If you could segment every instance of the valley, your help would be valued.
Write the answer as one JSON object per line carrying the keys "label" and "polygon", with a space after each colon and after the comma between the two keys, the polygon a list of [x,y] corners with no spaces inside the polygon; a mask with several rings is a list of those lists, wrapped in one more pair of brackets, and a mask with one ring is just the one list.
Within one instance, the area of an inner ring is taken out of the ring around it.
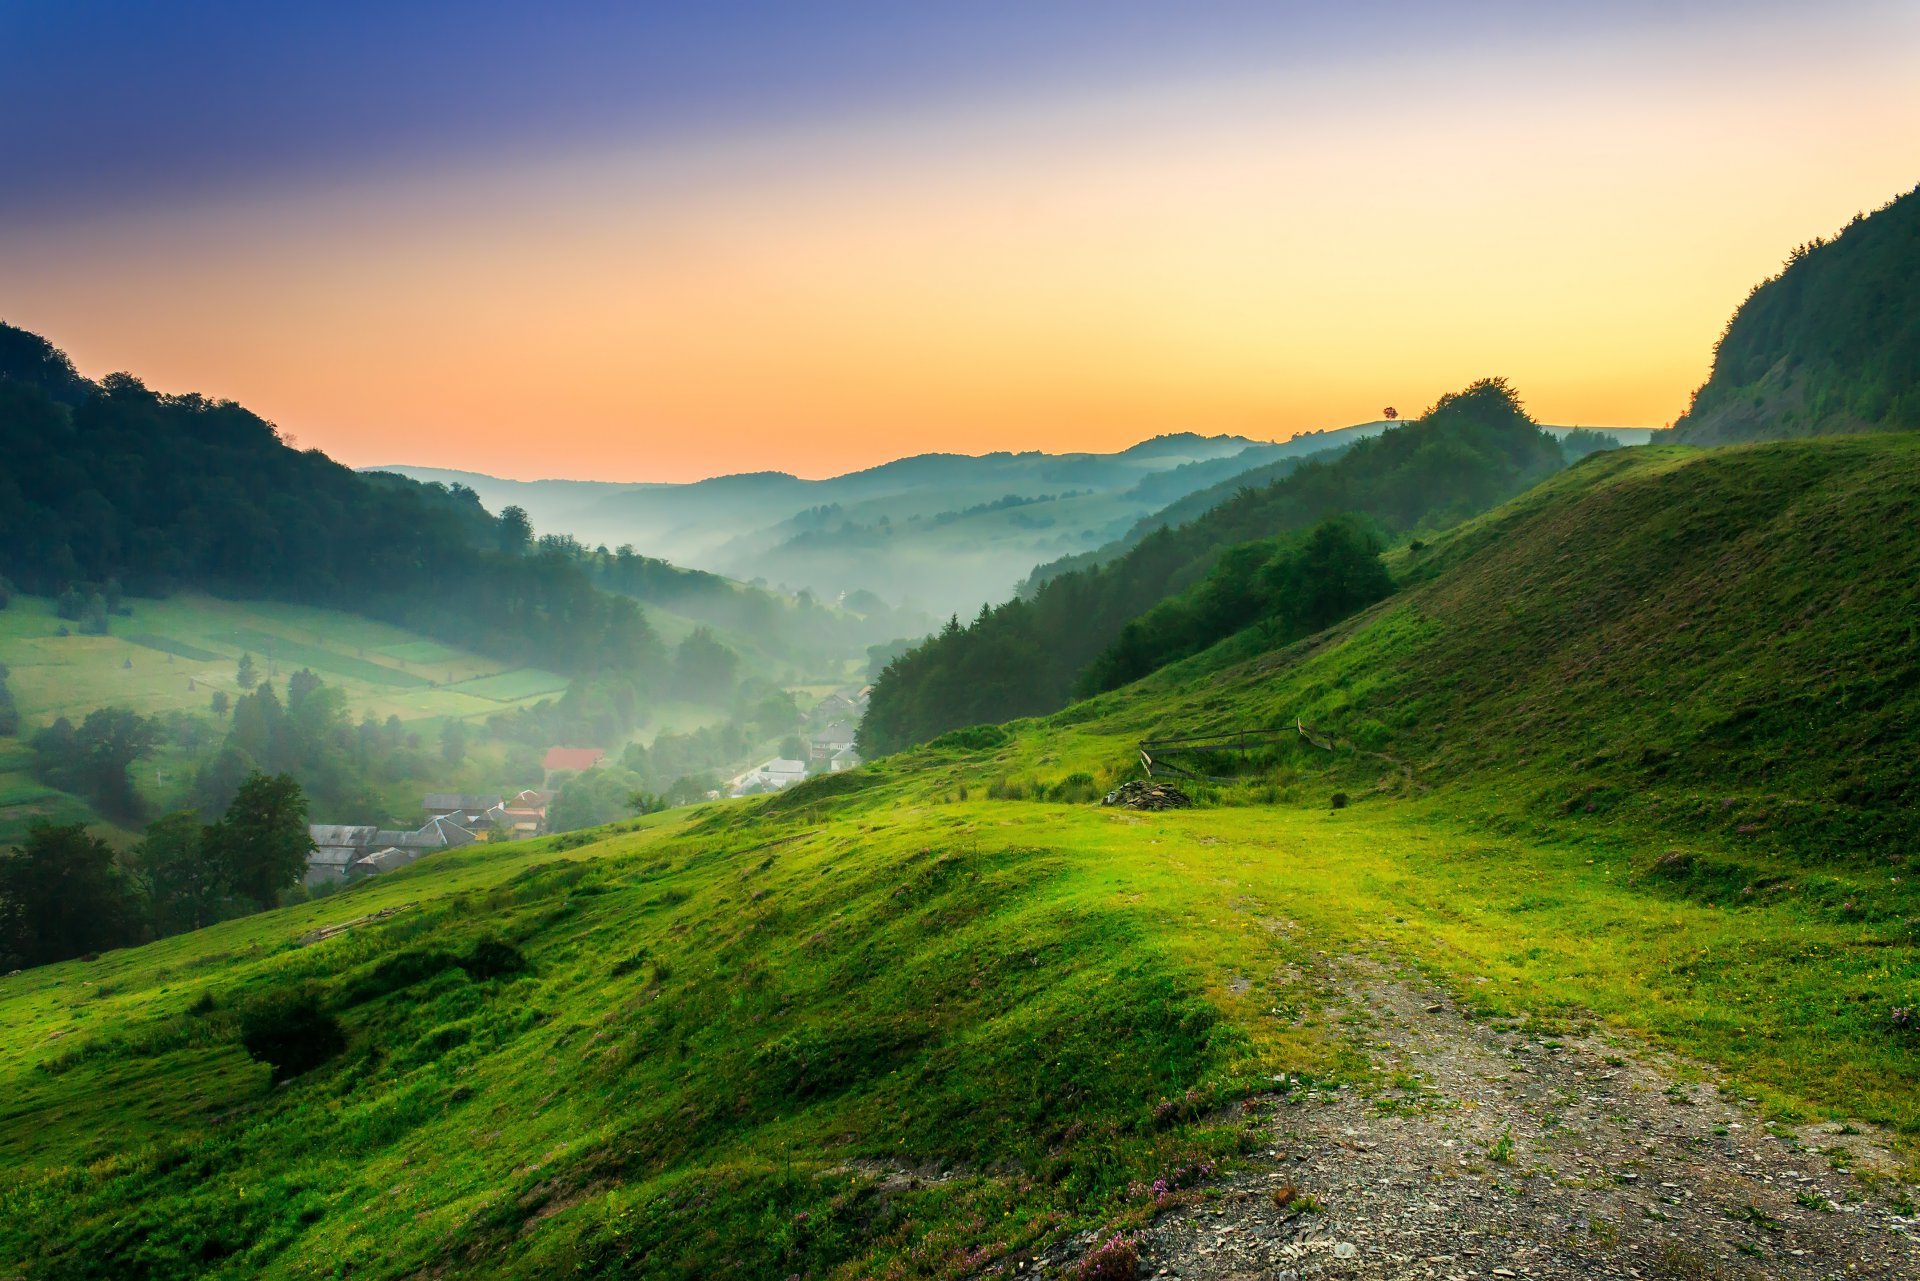
{"label": "valley", "polygon": [[[1916,1148],[1913,923],[1920,918],[1899,807],[1851,809],[1818,799],[1837,770],[1869,787],[1897,786],[1897,704],[1822,700],[1779,722],[1743,711],[1839,662],[1864,682],[1909,628],[1908,538],[1889,546],[1884,520],[1858,527],[1867,562],[1820,516],[1875,494],[1909,502],[1912,441],[1867,439],[1714,453],[1674,449],[1601,455],[1396,562],[1402,593],[1309,641],[1266,653],[1242,635],[1142,682],[1036,721],[964,732],[774,796],[670,811],[593,832],[439,854],[321,901],[7,979],[10,1203],[22,1207],[0,1249],[64,1275],[174,1274],[207,1257],[246,1275],[303,1275],[316,1257],[396,1276],[454,1258],[464,1275],[518,1275],[530,1266],[655,1276],[1080,1274],[1114,1234],[1152,1271],[1196,1277],[1296,1265],[1287,1245],[1347,1241],[1352,1257],[1314,1257],[1332,1275],[1390,1275],[1409,1266],[1603,1277],[1631,1258],[1650,1276],[1902,1275],[1913,1249]],[[1140,737],[1297,719],[1316,728],[1234,781],[1194,784],[1192,809],[1142,814],[1089,803],[1133,770]],[[278,1089],[235,1040],[249,1009],[311,990],[345,1035],[338,1057]],[[1778,620],[1809,559],[1850,565],[1851,597],[1761,633],[1747,612]],[[1687,716],[1660,691],[1671,645],[1696,647]],[[1795,535],[1737,555],[1710,550],[1770,521]],[[1544,728],[1534,692],[1551,686],[1582,729]],[[1699,556],[1649,561],[1636,544],[1701,538]],[[1272,1214],[1272,1173],[1320,1209]],[[1766,692],[1734,679],[1754,666],[1735,638],[1767,651]],[[92,1099],[112,1099],[119,1128],[103,1136]],[[1532,618],[1582,617],[1528,641]],[[1382,1224],[1407,1211],[1412,1243]],[[1688,764],[1718,743],[1711,775]]]}
{"label": "valley", "polygon": [[1821,6],[1072,4],[268,6],[0,6],[0,657],[0,1281],[1920,1281],[1920,186],[1920,9],[1863,0]]}

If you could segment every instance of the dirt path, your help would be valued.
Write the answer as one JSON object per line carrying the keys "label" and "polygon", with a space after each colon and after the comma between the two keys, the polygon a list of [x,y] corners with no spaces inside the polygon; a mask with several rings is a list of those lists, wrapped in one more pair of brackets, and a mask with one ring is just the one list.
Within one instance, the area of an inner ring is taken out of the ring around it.
{"label": "dirt path", "polygon": [[[1556,1039],[1514,1024],[1467,1019],[1446,996],[1414,978],[1362,961],[1334,962],[1356,1034],[1396,1087],[1383,1095],[1294,1091],[1270,1115],[1271,1147],[1215,1189],[1219,1196],[1165,1212],[1140,1239],[1143,1276],[1200,1279],[1355,1278],[1851,1278],[1920,1279],[1920,1227],[1907,1188],[1880,1176],[1892,1165],[1878,1139],[1826,1124],[1797,1131],[1763,1123],[1748,1106],[1628,1041],[1596,1034]],[[1275,1203],[1280,1189],[1295,1189],[1285,1209]]]}

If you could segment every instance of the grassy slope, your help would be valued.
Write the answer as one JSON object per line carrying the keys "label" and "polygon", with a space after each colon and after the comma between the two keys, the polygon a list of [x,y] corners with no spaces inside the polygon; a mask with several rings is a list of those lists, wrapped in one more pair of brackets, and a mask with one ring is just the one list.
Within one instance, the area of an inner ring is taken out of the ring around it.
{"label": "grassy slope", "polygon": [[[1864,1117],[1920,1135],[1920,1045],[1889,1032],[1885,1011],[1920,997],[1909,873],[1886,863],[1911,796],[1833,803],[1840,778],[1898,788],[1880,764],[1912,748],[1912,526],[1891,520],[1920,490],[1920,449],[1867,440],[1700,455],[1674,449],[1601,456],[1403,564],[1415,587],[1333,635],[1269,656],[1246,639],[975,751],[930,746],[778,798],[659,816],[581,847],[553,841],[437,857],[334,899],[0,982],[0,1257],[30,1276],[447,1274],[958,1275],[1067,1227],[1124,1225],[1149,1211],[1130,1183],[1235,1152],[1240,1136],[1206,1109],[1294,1071],[1391,1095],[1305,974],[1312,952],[1362,948],[1410,956],[1483,1008],[1567,1020],[1587,1010],[1723,1064],[1778,1111]],[[1146,816],[981,795],[1123,771],[1139,734],[1300,715],[1356,742],[1331,754],[1291,750],[1256,787],[1224,789],[1215,808]],[[231,1010],[251,992],[317,981],[351,1033],[344,1058],[277,1091],[236,1046]],[[527,973],[476,982],[434,954],[464,955],[483,930],[514,941]],[[403,910],[308,947],[305,932],[392,906]],[[1870,505],[1856,532],[1827,519],[1847,501]],[[1807,586],[1809,565],[1832,565],[1830,591]],[[1350,809],[1322,808],[1334,785],[1356,793]]]}
{"label": "grassy slope", "polygon": [[264,676],[269,642],[274,645],[280,676],[305,665],[344,692],[355,717],[368,711],[381,718],[477,717],[565,689],[564,678],[529,668],[517,669],[431,641],[399,628],[334,611],[274,603],[230,601],[185,594],[163,601],[131,600],[132,617],[114,618],[110,636],[55,636],[62,624],[45,598],[18,597],[0,616],[0,657],[12,670],[10,683],[26,723],[38,725],[62,715],[77,719],[100,705],[127,706],[148,715],[174,710],[204,712],[214,689],[238,694],[234,667],[242,652],[251,652]]}
{"label": "grassy slope", "polygon": [[[0,616],[0,662],[5,662],[26,735],[62,715],[77,721],[99,706],[125,706],[150,716],[177,710],[206,715],[214,690],[239,695],[235,666],[241,653],[251,651],[263,676],[271,643],[279,679],[306,665],[344,693],[352,717],[398,715],[434,742],[442,719],[474,720],[563,692],[565,678],[537,668],[512,668],[383,623],[335,611],[269,602],[237,602],[186,593],[166,600],[132,599],[132,616],[113,618],[110,636],[56,635],[63,624],[46,598],[16,596]],[[34,821],[79,822],[95,818],[85,802],[35,781],[24,745],[0,740],[0,847],[19,841]],[[176,804],[195,764],[169,749],[134,766],[135,784],[155,804]],[[448,784],[494,785],[499,753],[482,744],[468,768],[449,772]],[[397,814],[410,813],[420,787],[409,781],[386,789]],[[132,834],[103,824],[97,829],[117,843],[132,840]]]}

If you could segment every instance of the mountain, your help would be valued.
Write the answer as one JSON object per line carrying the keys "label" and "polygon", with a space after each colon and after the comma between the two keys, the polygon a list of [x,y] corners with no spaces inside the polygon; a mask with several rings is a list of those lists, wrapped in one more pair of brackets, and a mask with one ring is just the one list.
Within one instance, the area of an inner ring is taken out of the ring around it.
{"label": "mountain", "polygon": [[[1503,380],[1485,380],[1442,399],[1421,418],[1352,443],[1324,461],[1309,457],[1263,488],[1239,488],[1234,497],[1178,528],[1161,527],[1110,562],[1048,578],[1032,594],[986,610],[964,627],[956,619],[938,635],[895,660],[879,677],[860,733],[864,753],[896,751],[961,726],[1050,712],[1066,702],[1086,668],[1121,637],[1126,626],[1161,601],[1204,579],[1228,550],[1355,512],[1393,533],[1454,523],[1516,493],[1564,464],[1558,442],[1532,422]],[[1236,587],[1221,594],[1234,628],[1243,624],[1239,602],[1247,595]],[[1279,549],[1268,546],[1246,569],[1253,573]]]}
{"label": "mountain", "polygon": [[1796,249],[1778,275],[1756,287],[1733,315],[1716,349],[1712,374],[1673,429],[1675,440],[1703,445],[1864,431],[1920,428],[1920,187],[1868,215],[1857,216],[1832,240],[1817,239]]}
{"label": "mountain", "polygon": [[384,471],[471,488],[491,510],[520,505],[542,531],[565,531],[590,544],[632,545],[646,554],[740,578],[766,581],[830,598],[865,590],[891,602],[943,613],[972,610],[1008,595],[1036,564],[1107,543],[1172,500],[1278,459],[1305,455],[1377,429],[1371,426],[1308,434],[1278,445],[1231,436],[1163,435],[1112,454],[993,453],[985,455],[921,454],[825,480],[805,480],[783,473],[747,473],[676,485],[556,481],[516,482],[464,473],[403,466]]}
{"label": "mountain", "polygon": [[[1752,1275],[1755,1255],[1783,1274],[1905,1274],[1919,1076],[1915,779],[1920,709],[1912,620],[1920,614],[1920,438],[1864,437],[1709,452],[1671,446],[1601,453],[1389,560],[1397,592],[1327,631],[1275,648],[1258,629],[1044,720],[975,729],[773,797],[671,812],[567,837],[441,853],[327,899],[0,979],[0,1147],[11,1214],[0,1215],[0,1269],[40,1278],[529,1276],[814,1277],[1118,1276],[1294,1266],[1279,1250],[1307,1238],[1395,1249],[1378,1225],[1436,1221],[1463,1269],[1528,1257],[1574,1274]],[[1153,814],[1089,803],[1139,770],[1139,739],[1246,729],[1277,736],[1206,767],[1232,781],[1188,784],[1196,806]]]}

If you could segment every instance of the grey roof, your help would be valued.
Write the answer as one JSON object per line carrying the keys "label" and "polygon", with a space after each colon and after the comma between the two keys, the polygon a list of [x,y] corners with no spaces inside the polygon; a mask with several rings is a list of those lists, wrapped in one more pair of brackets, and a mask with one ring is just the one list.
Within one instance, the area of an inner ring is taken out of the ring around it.
{"label": "grey roof", "polygon": [[423,835],[431,829],[438,836],[435,843],[448,846],[458,846],[476,842],[479,838],[474,832],[452,821],[452,819],[443,817],[431,820],[419,830]]}
{"label": "grey roof", "polygon": [[314,845],[321,847],[340,846],[363,846],[373,843],[376,827],[369,825],[309,824],[309,836]]}
{"label": "grey roof", "polygon": [[812,737],[812,742],[824,746],[845,746],[854,743],[856,736],[854,730],[844,722],[834,722]]}
{"label": "grey roof", "polygon": [[395,847],[388,847],[355,860],[352,865],[355,869],[369,873],[375,873],[394,870],[415,861],[425,851]]}

